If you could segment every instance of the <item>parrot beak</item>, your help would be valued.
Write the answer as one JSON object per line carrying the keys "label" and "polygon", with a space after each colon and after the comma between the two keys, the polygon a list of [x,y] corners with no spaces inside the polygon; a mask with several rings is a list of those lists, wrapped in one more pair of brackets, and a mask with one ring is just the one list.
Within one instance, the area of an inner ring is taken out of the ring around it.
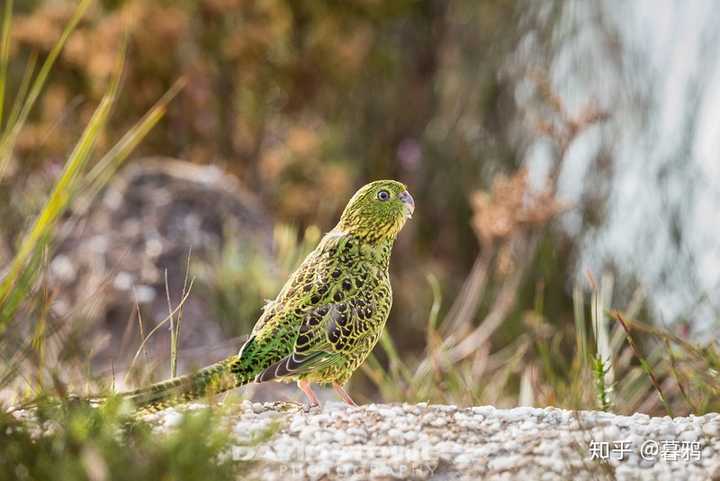
{"label": "parrot beak", "polygon": [[413,211],[414,213],[415,204],[414,200],[411,194],[407,191],[402,191],[398,196],[398,197],[404,205],[408,220],[412,217]]}

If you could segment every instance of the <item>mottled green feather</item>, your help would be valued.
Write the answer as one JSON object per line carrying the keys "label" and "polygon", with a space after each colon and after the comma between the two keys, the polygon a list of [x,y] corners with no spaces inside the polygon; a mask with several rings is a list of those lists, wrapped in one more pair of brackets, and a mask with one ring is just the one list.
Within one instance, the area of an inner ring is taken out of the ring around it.
{"label": "mottled green feather", "polygon": [[253,381],[262,382],[270,380],[344,384],[368,356],[379,339],[393,303],[388,269],[392,247],[397,235],[413,212],[415,203],[403,184],[392,180],[380,180],[362,187],[350,200],[336,227],[325,235],[318,245],[291,276],[275,300],[266,305],[249,338],[236,355],[189,375],[180,377],[125,394],[139,406],[154,408],[191,400],[210,393],[222,392]]}

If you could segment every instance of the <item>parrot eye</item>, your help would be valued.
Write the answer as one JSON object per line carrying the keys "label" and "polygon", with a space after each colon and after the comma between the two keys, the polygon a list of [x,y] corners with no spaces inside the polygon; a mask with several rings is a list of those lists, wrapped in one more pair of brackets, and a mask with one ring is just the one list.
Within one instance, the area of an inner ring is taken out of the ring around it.
{"label": "parrot eye", "polygon": [[390,197],[390,195],[388,191],[386,190],[380,190],[377,194],[377,198],[381,201],[387,201]]}

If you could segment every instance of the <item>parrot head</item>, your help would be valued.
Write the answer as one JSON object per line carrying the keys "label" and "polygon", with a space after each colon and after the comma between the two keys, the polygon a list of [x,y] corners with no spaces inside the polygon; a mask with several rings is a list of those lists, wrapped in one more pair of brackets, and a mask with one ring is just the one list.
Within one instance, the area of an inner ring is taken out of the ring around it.
{"label": "parrot head", "polygon": [[414,200],[404,184],[393,180],[378,180],[365,185],[356,192],[348,203],[342,214],[338,227],[342,231],[370,241],[386,240],[395,239],[407,220],[411,218],[415,207]]}

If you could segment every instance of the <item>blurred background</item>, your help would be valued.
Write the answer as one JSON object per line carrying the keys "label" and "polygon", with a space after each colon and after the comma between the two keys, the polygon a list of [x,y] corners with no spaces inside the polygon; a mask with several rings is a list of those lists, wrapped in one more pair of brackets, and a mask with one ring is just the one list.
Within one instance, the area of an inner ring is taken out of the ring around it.
{"label": "blurred background", "polygon": [[[355,189],[373,179],[394,178],[406,183],[416,200],[416,213],[399,237],[391,262],[395,299],[386,336],[366,367],[352,379],[350,393],[362,400],[548,405],[661,413],[704,412],[718,407],[717,348],[720,266],[720,210],[720,116],[718,12],[713,1],[604,1],[402,0],[392,1],[189,0],[177,1],[104,0],[91,3],[64,45],[33,108],[0,166],[0,271],[10,263],[104,95],[123,49],[125,62],[112,112],[95,145],[98,151],[108,150],[170,90],[175,94],[161,119],[97,191],[76,193],[37,262],[38,274],[8,321],[4,351],[15,375],[28,363],[41,367],[33,380],[4,375],[15,393],[44,378],[60,378],[78,392],[89,375],[119,388],[168,377],[174,355],[182,373],[237,351],[266,299],[274,297],[289,273],[332,225]],[[9,40],[5,112],[55,47],[78,5],[64,0],[16,1]],[[258,399],[301,399],[292,388],[281,393],[252,388],[243,392]]]}

